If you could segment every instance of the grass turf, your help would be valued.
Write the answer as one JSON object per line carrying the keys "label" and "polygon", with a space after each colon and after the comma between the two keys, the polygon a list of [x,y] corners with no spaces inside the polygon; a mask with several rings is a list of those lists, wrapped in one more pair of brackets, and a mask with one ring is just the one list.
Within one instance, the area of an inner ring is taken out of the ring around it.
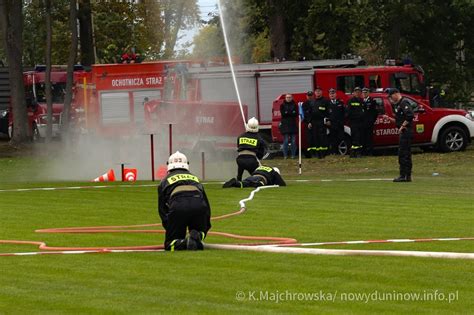
{"label": "grass turf", "polygon": [[[273,312],[290,313],[465,313],[474,308],[474,262],[465,260],[389,257],[350,257],[279,254],[211,250],[201,252],[66,255],[21,257],[0,257],[0,313],[171,313],[268,313]],[[283,169],[285,178],[301,178],[314,180],[309,182],[289,182],[289,187],[260,191],[248,205],[248,212],[240,216],[214,222],[212,230],[248,235],[293,237],[303,242],[338,241],[398,238],[451,237],[474,237],[473,150],[446,155],[432,153],[414,155],[415,181],[409,184],[396,184],[389,181],[348,182],[344,179],[379,177],[387,178],[396,176],[396,156],[385,156],[356,160],[332,157],[323,161],[304,160],[305,176],[294,177],[295,161],[276,160],[268,162]],[[157,222],[156,205],[156,189],[152,187],[113,187],[102,189],[10,192],[0,192],[0,239],[41,240],[52,246],[117,246],[162,244],[163,236],[155,234],[37,234],[34,229],[55,227],[140,224]],[[88,185],[84,183],[48,182],[18,183],[11,180],[14,175],[27,174],[26,169],[34,163],[34,158],[9,158],[10,163],[1,158],[0,189]],[[379,249],[474,252],[474,242],[468,241],[334,246],[325,248]],[[218,183],[208,183],[206,187],[214,216],[238,210],[238,201],[248,196],[250,190],[231,189],[223,190]],[[0,252],[37,251],[33,246],[0,245]],[[209,236],[208,243],[232,242],[221,237]],[[417,294],[430,301],[416,301],[416,296],[408,299],[406,294]],[[311,300],[300,300],[304,293],[314,293]],[[355,301],[356,295],[360,299],[371,297],[376,299]],[[335,178],[334,182],[320,182],[328,178]],[[237,299],[239,294],[244,294],[243,302]],[[456,299],[448,303],[448,295]],[[440,176],[430,176],[435,170]]]}

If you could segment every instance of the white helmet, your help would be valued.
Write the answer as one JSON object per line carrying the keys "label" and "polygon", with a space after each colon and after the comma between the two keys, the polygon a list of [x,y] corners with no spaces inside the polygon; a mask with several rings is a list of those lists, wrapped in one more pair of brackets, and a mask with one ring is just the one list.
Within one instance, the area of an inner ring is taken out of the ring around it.
{"label": "white helmet", "polygon": [[169,157],[167,164],[167,170],[170,171],[174,169],[184,169],[189,170],[189,163],[186,156],[177,150],[176,152]]}
{"label": "white helmet", "polygon": [[280,172],[279,168],[275,167],[273,167],[273,170],[279,174],[280,174]]}
{"label": "white helmet", "polygon": [[259,124],[258,120],[254,117],[253,117],[249,119],[247,124],[246,127],[246,128],[248,132],[252,132],[257,133],[259,130]]}

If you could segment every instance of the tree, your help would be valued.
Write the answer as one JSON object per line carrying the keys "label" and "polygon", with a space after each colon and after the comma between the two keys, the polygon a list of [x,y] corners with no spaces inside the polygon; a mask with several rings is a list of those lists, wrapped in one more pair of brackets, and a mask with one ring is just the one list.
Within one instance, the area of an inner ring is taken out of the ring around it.
{"label": "tree", "polygon": [[24,143],[28,138],[28,125],[24,91],[23,83],[22,46],[23,19],[22,12],[22,2],[14,0],[0,0],[0,27],[3,34],[5,51],[9,69],[13,120],[13,136],[10,142],[14,145]]}
{"label": "tree", "polygon": [[52,137],[52,122],[53,118],[52,97],[51,69],[52,40],[52,29],[51,6],[51,0],[45,0],[45,6],[46,28],[46,62],[45,85],[45,95],[47,106],[47,121],[46,138],[46,142],[50,142]]}
{"label": "tree", "polygon": [[173,56],[176,43],[178,36],[178,32],[182,29],[195,25],[199,19],[196,0],[162,0],[163,12],[164,36],[164,47],[163,58],[168,59]]}
{"label": "tree", "polygon": [[69,16],[70,28],[70,43],[68,59],[67,64],[67,69],[66,90],[64,103],[63,118],[63,127],[66,134],[69,132],[69,120],[71,107],[72,97],[74,66],[76,62],[78,46],[77,27],[77,19],[76,0],[70,0],[69,8],[70,12]]}
{"label": "tree", "polygon": [[77,13],[80,27],[80,48],[81,64],[85,66],[90,66],[95,63],[95,54],[93,36],[92,13],[90,0],[78,0],[79,8]]}

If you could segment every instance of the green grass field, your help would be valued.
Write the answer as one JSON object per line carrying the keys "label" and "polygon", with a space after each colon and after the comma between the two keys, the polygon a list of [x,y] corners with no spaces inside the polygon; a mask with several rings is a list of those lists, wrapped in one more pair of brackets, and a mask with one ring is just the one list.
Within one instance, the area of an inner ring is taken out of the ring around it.
{"label": "green grass field", "polygon": [[[96,314],[141,313],[441,313],[474,313],[474,261],[421,258],[386,257],[323,256],[215,250],[200,252],[109,253],[103,254],[0,257],[0,313],[92,313]],[[397,175],[397,156],[382,156],[353,160],[341,157],[329,157],[325,160],[304,160],[304,175],[296,175],[296,162],[292,160],[274,160],[267,163],[281,168],[285,179],[312,179],[308,182],[289,181],[289,186],[261,191],[247,205],[248,211],[242,215],[213,223],[212,230],[252,236],[275,236],[296,238],[299,242],[311,242],[440,237],[474,237],[474,152],[472,148],[465,152],[452,154],[427,153],[414,155],[414,182],[405,184],[386,181],[344,181],[348,179],[393,178]],[[0,239],[45,241],[50,246],[117,246],[162,244],[163,236],[159,234],[38,234],[36,229],[57,227],[142,224],[158,222],[156,187],[122,187],[118,184],[107,184],[111,188],[47,191],[0,192]],[[0,190],[30,187],[53,187],[87,185],[91,183],[61,182],[26,182],[36,160],[31,157],[7,157],[0,159]],[[329,248],[440,251],[474,253],[474,241],[354,245],[325,247]],[[218,182],[205,185],[214,216],[238,210],[238,201],[248,196],[251,190],[231,189],[223,190]],[[0,252],[37,251],[33,245],[0,245]],[[207,243],[230,243],[234,241],[209,235]],[[329,183],[320,179],[336,179]]]}

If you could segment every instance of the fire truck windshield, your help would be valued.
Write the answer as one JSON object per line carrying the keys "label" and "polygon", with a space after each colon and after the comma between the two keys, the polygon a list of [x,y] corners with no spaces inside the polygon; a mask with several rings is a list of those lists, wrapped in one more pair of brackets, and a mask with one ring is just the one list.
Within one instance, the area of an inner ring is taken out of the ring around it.
{"label": "fire truck windshield", "polygon": [[422,85],[417,74],[415,73],[396,73],[390,75],[390,83],[391,87],[395,87],[403,93],[415,95],[421,95],[423,90]]}
{"label": "fire truck windshield", "polygon": [[[58,83],[52,83],[52,102],[55,103],[64,103],[65,89],[66,85],[63,81]],[[46,102],[45,88],[45,84],[43,83],[37,83],[35,86],[36,98],[37,102],[42,103]]]}

